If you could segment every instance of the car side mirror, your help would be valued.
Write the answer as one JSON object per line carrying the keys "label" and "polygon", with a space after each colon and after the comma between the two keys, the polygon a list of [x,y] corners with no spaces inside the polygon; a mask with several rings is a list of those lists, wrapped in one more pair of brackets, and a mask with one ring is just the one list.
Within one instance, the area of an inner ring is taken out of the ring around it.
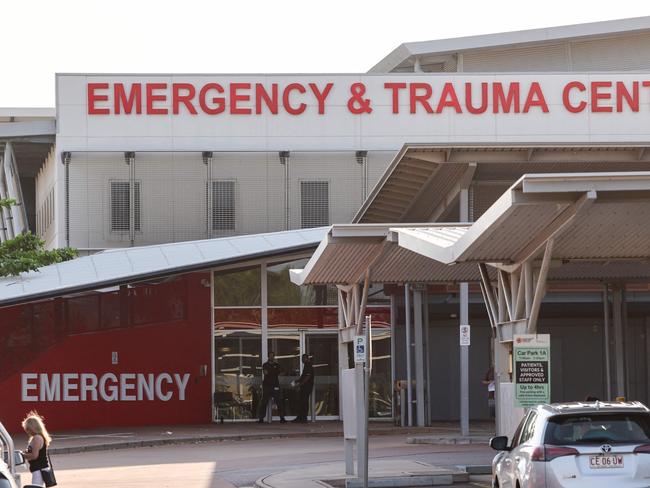
{"label": "car side mirror", "polygon": [[23,454],[20,450],[15,450],[14,453],[14,464],[17,466],[25,464],[26,460]]}
{"label": "car side mirror", "polygon": [[490,447],[497,451],[509,451],[510,449],[508,446],[508,436],[498,436],[490,439]]}

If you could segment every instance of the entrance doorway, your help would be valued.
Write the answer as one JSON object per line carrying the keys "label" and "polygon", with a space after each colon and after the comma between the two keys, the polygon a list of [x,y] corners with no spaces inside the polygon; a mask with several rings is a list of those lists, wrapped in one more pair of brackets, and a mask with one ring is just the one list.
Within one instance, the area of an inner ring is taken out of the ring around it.
{"label": "entrance doorway", "polygon": [[[279,378],[285,415],[290,418],[297,415],[298,389],[291,386],[291,382],[297,380],[302,372],[301,356],[305,353],[312,355],[312,364],[314,368],[314,388],[311,399],[311,407],[318,420],[339,419],[338,342],[338,333],[333,331],[275,330],[268,334],[268,351],[273,351],[283,371]],[[257,418],[261,391],[262,373],[261,334],[257,331],[218,331],[215,335],[215,391],[214,396],[215,420],[251,420]],[[274,408],[274,418],[278,416],[278,411]]]}
{"label": "entrance doorway", "polygon": [[297,388],[291,387],[291,382],[297,380],[302,372],[301,356],[306,353],[312,355],[312,364],[314,368],[314,388],[311,399],[311,407],[315,413],[317,419],[337,419],[339,415],[338,347],[338,333],[326,332],[300,331],[292,331],[283,333],[272,332],[269,336],[269,351],[274,351],[284,373],[280,377],[280,384],[282,389],[285,414],[289,416],[296,416],[297,396]]}

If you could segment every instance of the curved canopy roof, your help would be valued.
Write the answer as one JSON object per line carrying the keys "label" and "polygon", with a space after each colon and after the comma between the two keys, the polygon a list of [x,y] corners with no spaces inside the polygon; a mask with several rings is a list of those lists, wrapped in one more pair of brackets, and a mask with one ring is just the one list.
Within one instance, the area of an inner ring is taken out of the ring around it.
{"label": "curved canopy roof", "polygon": [[184,242],[109,250],[65,262],[44,267],[36,272],[25,273],[17,277],[0,278],[0,307],[68,294],[151,279],[193,271],[205,270],[218,266],[314,249],[326,234],[328,228],[310,229]]}

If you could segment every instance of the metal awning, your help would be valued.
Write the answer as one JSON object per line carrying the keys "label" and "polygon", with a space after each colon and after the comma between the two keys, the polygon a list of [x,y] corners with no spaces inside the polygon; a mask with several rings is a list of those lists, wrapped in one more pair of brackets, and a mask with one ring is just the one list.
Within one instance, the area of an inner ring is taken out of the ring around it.
{"label": "metal awning", "polygon": [[328,228],[319,228],[223,238],[109,250],[65,262],[44,267],[36,272],[25,273],[17,277],[0,278],[0,307],[75,293],[195,271],[207,270],[213,267],[299,252],[313,250],[327,233]]}
{"label": "metal awning", "polygon": [[525,175],[507,190],[472,226],[442,242],[439,238],[440,227],[394,228],[400,246],[446,264],[474,262],[511,264],[519,263],[536,254],[550,236],[562,229],[555,241],[552,259],[564,261],[650,260],[650,172],[621,173],[593,173]]}
{"label": "metal awning", "polygon": [[480,280],[477,263],[497,263],[507,265],[522,262],[538,254],[550,236],[557,235],[548,277],[549,281],[648,279],[650,275],[650,172],[624,172],[617,173],[536,174],[524,176],[508,189],[486,213],[473,224],[362,224],[336,225],[331,228],[304,269],[291,271],[291,280],[297,284],[327,284],[358,283],[364,280],[367,271],[371,283],[449,283]]}
{"label": "metal awning", "polygon": [[457,206],[456,202],[461,188],[466,188],[473,183],[500,181],[509,184],[525,174],[538,173],[568,173],[618,171],[646,171],[650,162],[650,154],[645,145],[633,144],[530,144],[480,144],[460,143],[456,144],[406,144],[395,157],[353,219],[354,223],[363,223],[445,221]]}
{"label": "metal awning", "polygon": [[[472,264],[464,264],[457,266],[448,266],[399,246],[392,231],[400,228],[399,224],[372,225],[368,224],[333,225],[303,270],[291,270],[291,280],[296,284],[330,284],[357,283],[363,280],[368,269],[370,283],[449,283],[465,281],[477,281],[479,277],[478,268]],[[448,233],[451,237],[463,232],[467,226],[456,224],[449,224],[441,227],[441,233]],[[418,228],[413,224],[405,224],[412,228]]]}

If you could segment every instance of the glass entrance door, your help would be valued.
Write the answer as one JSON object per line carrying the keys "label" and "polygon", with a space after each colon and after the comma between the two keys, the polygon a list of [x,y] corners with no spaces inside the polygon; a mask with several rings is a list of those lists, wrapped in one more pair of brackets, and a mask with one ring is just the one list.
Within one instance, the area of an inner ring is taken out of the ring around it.
{"label": "glass entrance door", "polygon": [[[274,331],[269,337],[268,350],[274,352],[282,370],[280,381],[284,409],[286,417],[292,417],[297,414],[298,396],[298,389],[291,386],[291,382],[297,380],[300,376],[302,369],[301,356],[305,353],[312,355],[312,364],[314,368],[314,388],[311,400],[311,406],[319,419],[329,419],[338,418],[339,414],[338,354],[338,337],[336,333],[318,333],[307,331],[296,331],[278,332]],[[279,414],[274,410],[274,418]]]}
{"label": "glass entrance door", "polygon": [[314,389],[311,404],[315,411],[317,418],[339,418],[339,388],[338,335],[330,333],[310,333],[305,333],[304,348],[306,353],[312,355],[312,363],[314,370]]}

